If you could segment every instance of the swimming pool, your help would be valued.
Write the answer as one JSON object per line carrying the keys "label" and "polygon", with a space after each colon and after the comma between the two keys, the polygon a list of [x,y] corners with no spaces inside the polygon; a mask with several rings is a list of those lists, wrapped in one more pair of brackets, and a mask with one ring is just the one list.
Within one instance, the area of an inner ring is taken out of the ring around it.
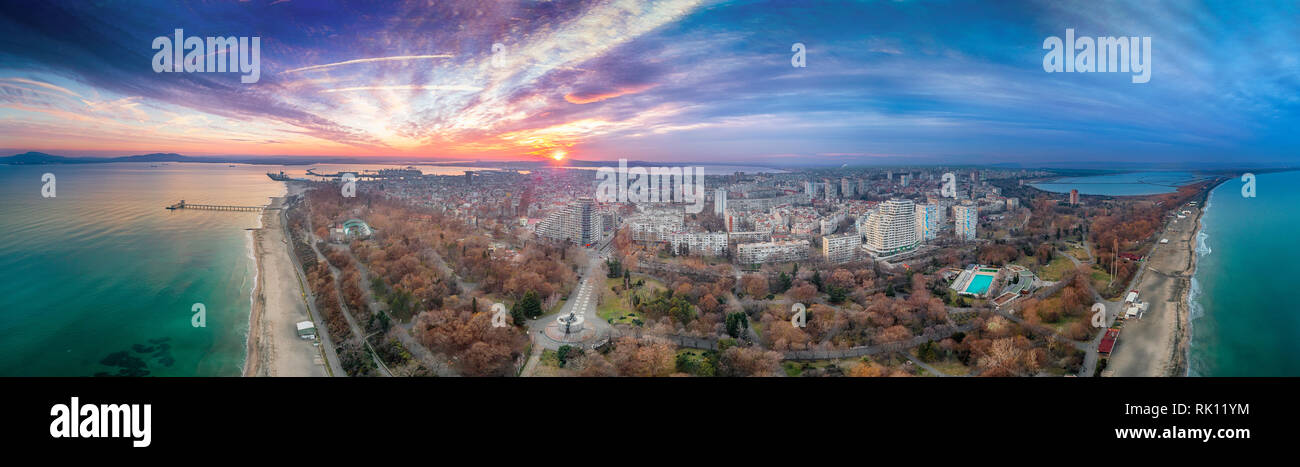
{"label": "swimming pool", "polygon": [[971,279],[965,290],[966,293],[977,295],[982,295],[987,291],[994,277],[993,275],[983,274],[978,274],[971,278]]}

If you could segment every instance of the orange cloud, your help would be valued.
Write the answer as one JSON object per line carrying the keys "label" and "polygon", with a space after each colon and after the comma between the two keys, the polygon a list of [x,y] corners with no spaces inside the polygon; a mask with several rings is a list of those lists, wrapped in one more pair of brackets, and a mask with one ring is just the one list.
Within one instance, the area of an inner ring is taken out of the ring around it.
{"label": "orange cloud", "polygon": [[646,84],[621,88],[613,91],[602,93],[569,93],[564,96],[566,101],[575,104],[585,104],[603,101],[624,95],[640,93],[656,86],[656,84]]}

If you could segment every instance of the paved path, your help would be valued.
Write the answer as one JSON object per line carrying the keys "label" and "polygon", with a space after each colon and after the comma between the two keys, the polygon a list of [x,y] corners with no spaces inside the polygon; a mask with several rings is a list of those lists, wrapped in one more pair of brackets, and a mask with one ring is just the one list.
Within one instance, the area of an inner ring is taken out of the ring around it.
{"label": "paved path", "polygon": [[564,344],[546,336],[544,330],[560,316],[566,316],[571,313],[583,317],[586,326],[595,330],[598,335],[609,335],[611,326],[597,315],[597,299],[603,292],[605,278],[601,271],[602,256],[593,254],[587,265],[580,274],[581,278],[578,285],[571,293],[559,312],[542,316],[537,319],[528,321],[526,325],[536,344],[543,348],[550,349],[557,349]]}
{"label": "paved path", "polygon": [[904,351],[898,352],[898,354],[922,368],[934,375],[938,377],[948,377],[952,376],[945,373],[933,367],[910,355],[910,352]]}
{"label": "paved path", "polygon": [[[334,287],[341,309],[348,324],[354,336],[360,339],[362,343],[368,351],[380,372],[384,376],[392,376],[392,374],[371,346],[366,338],[367,334],[363,333],[361,329],[352,315],[341,291],[342,285],[341,272],[336,268],[328,263],[328,261],[315,245],[318,241],[314,233],[309,233],[312,249],[317,254],[318,260],[326,263],[331,275],[334,279],[335,287]],[[311,227],[309,222],[306,227],[307,232],[311,232]]]}
{"label": "paved path", "polygon": [[[328,327],[325,321],[315,306],[315,296],[307,284],[304,275],[304,269],[300,262],[293,244],[288,242],[289,251],[288,252],[295,275],[299,282],[302,297],[306,304],[309,315],[316,326],[317,334],[320,341],[319,349],[329,371],[330,376],[347,376],[339,361],[333,340],[328,331]],[[280,209],[280,221],[283,237],[287,241],[293,238],[290,231],[287,213],[287,209]]]}

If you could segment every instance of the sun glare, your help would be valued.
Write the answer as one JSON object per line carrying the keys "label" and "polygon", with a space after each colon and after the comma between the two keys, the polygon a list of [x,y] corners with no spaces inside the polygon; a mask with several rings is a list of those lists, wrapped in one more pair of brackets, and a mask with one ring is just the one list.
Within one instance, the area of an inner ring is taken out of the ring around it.
{"label": "sun glare", "polygon": [[566,157],[566,152],[562,150],[556,150],[551,156],[554,160],[558,161],[564,159],[565,155]]}

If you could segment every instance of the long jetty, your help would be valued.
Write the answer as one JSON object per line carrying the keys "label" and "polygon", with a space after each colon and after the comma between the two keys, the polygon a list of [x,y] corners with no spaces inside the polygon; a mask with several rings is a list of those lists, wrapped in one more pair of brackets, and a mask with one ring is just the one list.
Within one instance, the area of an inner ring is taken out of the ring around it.
{"label": "long jetty", "polygon": [[268,208],[268,206],[247,206],[225,205],[193,204],[182,201],[166,207],[167,210],[190,209],[201,210],[232,211],[258,212]]}

